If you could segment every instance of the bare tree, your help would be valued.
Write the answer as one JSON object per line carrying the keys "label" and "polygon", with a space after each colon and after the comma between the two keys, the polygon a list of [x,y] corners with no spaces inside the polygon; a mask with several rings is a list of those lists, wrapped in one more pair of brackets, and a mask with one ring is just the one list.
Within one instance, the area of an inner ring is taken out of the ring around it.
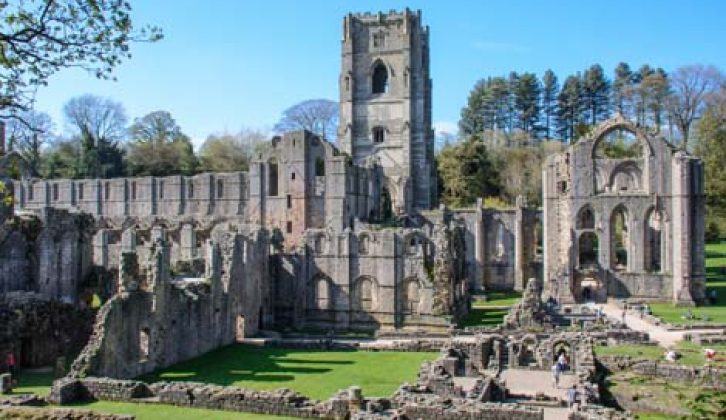
{"label": "bare tree", "polygon": [[53,124],[51,118],[47,113],[35,111],[26,111],[18,114],[16,118],[11,118],[6,121],[6,135],[8,139],[8,150],[16,150],[24,157],[33,173],[38,173],[41,159],[41,149],[52,140]]}
{"label": "bare tree", "polygon": [[719,90],[725,80],[722,72],[714,66],[706,66],[698,64],[681,67],[674,71],[669,77],[672,92],[667,101],[667,106],[670,116],[682,135],[682,148],[687,148],[688,144],[690,127],[695,119],[699,118],[709,97]]}
{"label": "bare tree", "polygon": [[275,132],[280,133],[303,129],[307,130],[319,135],[328,140],[334,141],[336,137],[339,112],[337,102],[326,99],[311,99],[299,103],[292,106],[284,111],[281,119],[273,128]]}
{"label": "bare tree", "polygon": [[122,104],[111,99],[92,95],[84,95],[70,99],[64,107],[64,112],[67,122],[75,132],[81,144],[81,155],[77,170],[78,177],[106,177],[121,176],[123,172],[123,155],[119,148],[119,142],[126,138],[126,132],[127,118]]}

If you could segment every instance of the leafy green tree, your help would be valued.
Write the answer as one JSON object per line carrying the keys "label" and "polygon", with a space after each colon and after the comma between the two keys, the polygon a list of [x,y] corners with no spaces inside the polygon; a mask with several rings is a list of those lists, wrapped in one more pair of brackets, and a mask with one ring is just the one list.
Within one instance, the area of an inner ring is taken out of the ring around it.
{"label": "leafy green tree", "polygon": [[695,139],[694,153],[701,157],[704,167],[704,190],[706,197],[707,218],[706,223],[710,230],[714,230],[722,234],[726,233],[726,165],[723,164],[726,160],[726,87],[722,86],[719,92],[712,95],[702,117],[698,121],[694,129]]}
{"label": "leafy green tree", "polygon": [[544,74],[542,80],[543,84],[542,93],[542,108],[544,123],[544,138],[549,139],[553,137],[552,127],[557,111],[557,98],[559,90],[558,80],[556,75],[552,70],[548,69]]}
{"label": "leafy green tree", "polygon": [[582,85],[581,80],[579,75],[570,76],[566,79],[558,96],[558,112],[557,117],[558,133],[565,141],[570,142],[576,139],[576,129],[581,120],[583,108],[582,97]]}
{"label": "leafy green tree", "polygon": [[245,171],[249,169],[249,163],[253,152],[259,148],[267,139],[266,134],[259,131],[247,129],[243,129],[239,133],[232,135],[233,134],[210,135],[200,149],[200,157],[202,168],[207,171]]}
{"label": "leafy green tree", "polygon": [[582,104],[589,117],[589,124],[594,125],[608,117],[610,100],[609,100],[610,84],[606,77],[603,69],[599,64],[595,64],[585,71],[583,76],[581,88],[582,96]]}
{"label": "leafy green tree", "polygon": [[499,196],[503,201],[512,205],[516,202],[517,196],[521,195],[527,198],[528,202],[533,205],[540,205],[542,192],[542,164],[547,156],[563,149],[562,143],[557,141],[552,142],[544,141],[535,145],[523,146],[511,148],[497,148],[492,150],[491,154],[495,170],[499,174],[500,184]]}
{"label": "leafy green tree", "polygon": [[189,138],[183,134],[180,128],[169,112],[165,111],[154,111],[135,121],[129,130],[131,137],[131,141],[128,147],[127,162],[127,171],[130,175],[153,176],[163,176],[175,174],[191,175],[195,173],[199,165]]}
{"label": "leafy green tree", "polygon": [[447,145],[441,149],[436,158],[440,184],[441,201],[453,207],[463,207],[473,204],[478,197],[483,197],[497,195],[499,191],[499,178],[490,160],[487,149],[482,141],[475,136],[471,136],[460,142]]}
{"label": "leafy green tree", "polygon": [[42,154],[40,173],[45,178],[77,178],[77,164],[80,153],[79,149],[80,145],[79,141],[67,140],[60,140],[50,145],[50,147],[44,150]]}
{"label": "leafy green tree", "polygon": [[131,19],[131,7],[128,2],[116,0],[27,0],[0,3],[0,19],[3,23],[0,29],[0,106],[1,117],[22,117],[21,112],[29,110],[36,88],[47,84],[50,77],[59,70],[70,67],[83,68],[102,80],[111,78],[113,69],[130,56],[130,44],[139,41],[157,41],[163,36],[157,27],[143,27],[139,30],[134,29]]}
{"label": "leafy green tree", "polygon": [[127,133],[126,128],[127,118],[123,106],[109,98],[104,98],[92,95],[82,95],[71,99],[64,105],[64,112],[67,122],[72,129],[80,144],[79,158],[77,162],[76,176],[84,178],[109,177],[117,177],[124,175],[123,152],[120,147],[120,143],[125,139]]}

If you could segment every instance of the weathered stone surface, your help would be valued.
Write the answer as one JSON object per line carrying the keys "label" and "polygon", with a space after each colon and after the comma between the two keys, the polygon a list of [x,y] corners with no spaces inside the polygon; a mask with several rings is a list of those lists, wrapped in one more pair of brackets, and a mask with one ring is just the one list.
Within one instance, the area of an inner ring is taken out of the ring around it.
{"label": "weathered stone surface", "polygon": [[19,407],[4,407],[0,406],[0,418],[7,419],[42,420],[132,420],[136,417],[129,415],[109,414],[86,410],[65,408],[41,408]]}

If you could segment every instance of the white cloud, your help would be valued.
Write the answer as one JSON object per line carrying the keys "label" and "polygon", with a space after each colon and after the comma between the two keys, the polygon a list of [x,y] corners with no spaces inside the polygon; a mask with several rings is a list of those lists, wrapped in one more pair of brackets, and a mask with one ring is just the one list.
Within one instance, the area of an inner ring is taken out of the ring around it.
{"label": "white cloud", "polygon": [[448,121],[439,121],[433,123],[433,126],[436,136],[447,135],[455,137],[458,135],[458,124],[454,122]]}

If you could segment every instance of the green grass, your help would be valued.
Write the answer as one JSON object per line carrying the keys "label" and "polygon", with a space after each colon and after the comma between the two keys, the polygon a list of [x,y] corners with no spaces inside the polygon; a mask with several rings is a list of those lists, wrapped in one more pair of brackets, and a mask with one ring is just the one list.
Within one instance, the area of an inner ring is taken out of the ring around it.
{"label": "green grass", "polygon": [[[706,282],[707,290],[715,289],[717,293],[717,305],[701,306],[691,310],[696,319],[694,321],[690,321],[683,318],[689,308],[680,307],[667,303],[657,303],[650,305],[653,315],[666,322],[676,325],[681,325],[693,322],[704,323],[711,323],[726,324],[726,275],[720,274],[719,271],[721,267],[726,267],[726,241],[714,243],[708,243],[705,248],[706,252]],[[708,316],[708,320],[703,318]]]}
{"label": "green grass", "polygon": [[486,293],[486,300],[482,297],[474,296],[472,303],[472,306],[476,308],[483,308],[495,306],[512,306],[521,299],[521,293],[514,291],[502,292],[492,291]]}
{"label": "green grass", "polygon": [[216,420],[292,420],[293,418],[255,414],[191,408],[157,404],[143,404],[103,401],[78,403],[70,405],[71,407],[91,410],[102,413],[108,413],[134,415],[137,420],[171,419],[178,420],[215,419]]}
{"label": "green grass", "polygon": [[53,372],[51,371],[46,371],[24,370],[20,372],[18,384],[13,390],[13,394],[25,394],[30,393],[45,396],[49,394],[51,385],[54,379]]}
{"label": "green grass", "polygon": [[505,309],[496,309],[472,308],[467,316],[459,321],[459,327],[491,326],[495,326],[501,324],[505,315],[509,312]]}
{"label": "green grass", "polygon": [[362,387],[364,394],[370,396],[390,396],[402,382],[413,382],[423,361],[436,359],[437,353],[401,352],[316,351],[262,347],[237,344],[222,348],[143,377],[144,381],[194,381],[253,388],[261,390],[270,390],[284,387],[292,389],[312,398],[319,399],[328,399],[338,390],[354,385]]}

